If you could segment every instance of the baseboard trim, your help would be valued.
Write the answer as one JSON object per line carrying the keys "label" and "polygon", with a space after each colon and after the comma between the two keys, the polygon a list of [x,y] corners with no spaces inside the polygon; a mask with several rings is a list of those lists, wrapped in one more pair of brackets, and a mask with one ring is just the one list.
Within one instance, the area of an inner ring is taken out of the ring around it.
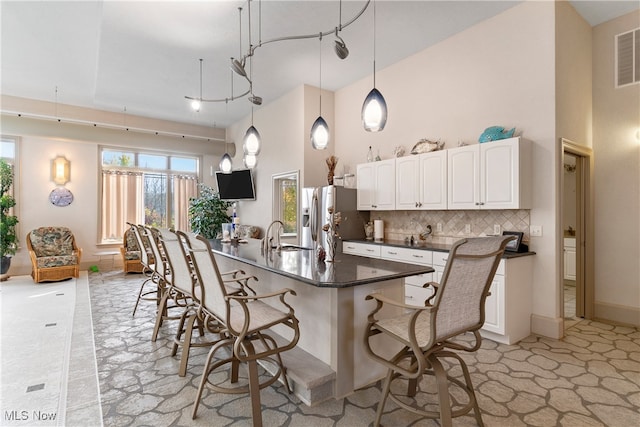
{"label": "baseboard trim", "polygon": [[594,307],[594,318],[605,321],[614,322],[618,324],[635,327],[640,327],[640,308],[600,302],[595,302]]}
{"label": "baseboard trim", "polygon": [[564,323],[562,318],[553,318],[532,314],[531,319],[531,333],[554,339],[561,339],[564,335]]}

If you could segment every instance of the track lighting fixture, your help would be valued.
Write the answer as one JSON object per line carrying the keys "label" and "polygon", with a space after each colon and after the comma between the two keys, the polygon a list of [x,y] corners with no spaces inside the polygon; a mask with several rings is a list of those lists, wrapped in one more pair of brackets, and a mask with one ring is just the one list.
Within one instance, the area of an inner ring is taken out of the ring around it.
{"label": "track lighting fixture", "polygon": [[338,34],[338,28],[336,28],[335,35],[336,39],[335,42],[334,49],[337,55],[340,59],[345,59],[349,55],[349,51],[344,41]]}
{"label": "track lighting fixture", "polygon": [[253,125],[253,120],[252,125],[248,128],[243,139],[243,152],[248,155],[258,155],[260,151],[261,147],[261,138],[259,133]]}
{"label": "track lighting fixture", "polygon": [[[251,36],[251,0],[247,0],[247,6],[249,22],[247,27],[249,31],[249,47],[246,53],[242,55],[242,8],[238,7],[240,20],[240,53],[237,58],[232,57],[230,60],[230,67],[233,72],[247,80],[250,87],[252,84],[252,79],[246,68],[247,59],[251,59],[255,53],[256,49],[271,43],[292,40],[298,40],[322,37],[329,35],[334,34],[336,38],[334,48],[337,55],[340,59],[344,59],[349,55],[349,51],[344,41],[338,34],[342,30],[353,23],[363,14],[370,4],[371,0],[367,0],[361,10],[352,18],[343,24],[341,17],[341,7],[342,1],[340,1],[340,19],[339,26],[335,27],[328,31],[312,34],[296,35],[280,37],[263,41],[260,37],[257,43],[253,44]],[[244,92],[238,95],[233,95],[233,89],[231,97],[212,99],[204,99],[201,93],[199,98],[185,96],[185,98],[193,101],[204,102],[227,102],[250,95],[249,101],[255,105],[262,105],[262,98],[253,94],[251,87]],[[192,102],[192,107],[196,107],[196,102]]]}

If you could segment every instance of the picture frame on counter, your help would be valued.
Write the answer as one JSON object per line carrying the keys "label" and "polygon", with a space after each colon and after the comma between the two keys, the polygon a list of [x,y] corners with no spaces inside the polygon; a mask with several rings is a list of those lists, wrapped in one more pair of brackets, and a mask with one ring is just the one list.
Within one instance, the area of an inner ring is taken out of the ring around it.
{"label": "picture frame on counter", "polygon": [[513,231],[503,231],[502,235],[505,236],[511,235],[517,238],[508,242],[505,248],[505,251],[514,252],[528,252],[528,246],[522,243],[522,241],[524,234],[523,232]]}

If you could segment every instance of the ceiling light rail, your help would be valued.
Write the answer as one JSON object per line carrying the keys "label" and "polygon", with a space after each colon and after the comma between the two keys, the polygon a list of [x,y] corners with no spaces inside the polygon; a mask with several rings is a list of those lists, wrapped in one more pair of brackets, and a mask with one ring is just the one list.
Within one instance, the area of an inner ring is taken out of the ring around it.
{"label": "ceiling light rail", "polygon": [[[309,34],[285,36],[275,38],[263,41],[260,39],[257,44],[253,45],[250,38],[248,52],[239,59],[231,57],[230,69],[240,76],[246,79],[250,86],[246,91],[241,94],[223,98],[205,99],[200,93],[200,97],[185,96],[187,100],[211,103],[220,102],[229,102],[246,96],[251,94],[249,101],[256,105],[261,105],[262,98],[253,94],[251,86],[252,82],[251,78],[245,70],[246,61],[253,56],[258,48],[271,43],[294,40],[321,38],[329,35],[334,34],[337,39],[334,47],[336,54],[340,59],[344,59],[348,56],[349,52],[343,39],[339,36],[339,32],[353,23],[367,10],[371,0],[367,0],[362,9],[352,18],[343,24],[341,21],[342,17],[341,2],[340,3],[340,22],[338,26],[326,31]],[[249,10],[249,21],[251,16],[250,5],[252,0],[248,0]],[[202,77],[202,63],[200,63],[200,74]],[[240,12],[243,9],[239,8]]]}

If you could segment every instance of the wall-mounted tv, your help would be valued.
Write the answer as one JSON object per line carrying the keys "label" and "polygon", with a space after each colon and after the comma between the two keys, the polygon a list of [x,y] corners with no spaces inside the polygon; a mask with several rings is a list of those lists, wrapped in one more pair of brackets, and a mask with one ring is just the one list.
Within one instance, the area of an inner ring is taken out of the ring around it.
{"label": "wall-mounted tv", "polygon": [[216,171],[216,178],[219,194],[221,200],[235,201],[240,200],[255,200],[255,192],[253,176],[250,169],[242,169],[240,170],[234,170],[230,173],[226,174],[220,171]]}

